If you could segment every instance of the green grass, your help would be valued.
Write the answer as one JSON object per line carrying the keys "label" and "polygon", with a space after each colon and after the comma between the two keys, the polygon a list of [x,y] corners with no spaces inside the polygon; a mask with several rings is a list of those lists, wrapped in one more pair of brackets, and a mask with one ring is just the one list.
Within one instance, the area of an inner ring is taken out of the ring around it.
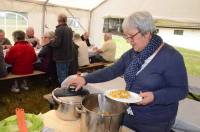
{"label": "green grass", "polygon": [[192,76],[200,77],[200,52],[192,50],[185,49],[183,48],[175,48],[183,55],[184,59],[188,74]]}
{"label": "green grass", "polygon": [[15,108],[19,107],[24,109],[26,113],[30,113],[37,114],[46,112],[50,110],[49,107],[49,103],[45,100],[43,99],[43,95],[46,94],[50,93],[55,87],[47,87],[43,77],[38,77],[34,78],[34,77],[28,79],[28,84],[30,87],[29,91],[21,90],[20,93],[14,93],[10,92],[10,87],[12,83],[13,80],[0,81],[0,88],[1,86],[0,93],[0,121],[5,118],[7,117],[15,114]]}
{"label": "green grass", "polygon": [[[200,52],[192,50],[184,49],[185,48],[174,47],[183,55],[187,71],[187,73],[191,76],[200,77]],[[125,52],[129,49],[131,48],[130,44],[129,44],[121,37],[117,36],[113,36],[113,39],[116,43],[117,47],[116,56],[115,58],[117,59]]]}
{"label": "green grass", "polygon": [[113,40],[115,41],[116,45],[117,46],[115,59],[119,59],[122,54],[131,48],[130,44],[129,43],[128,44],[126,40],[121,37],[117,36],[113,36]]}

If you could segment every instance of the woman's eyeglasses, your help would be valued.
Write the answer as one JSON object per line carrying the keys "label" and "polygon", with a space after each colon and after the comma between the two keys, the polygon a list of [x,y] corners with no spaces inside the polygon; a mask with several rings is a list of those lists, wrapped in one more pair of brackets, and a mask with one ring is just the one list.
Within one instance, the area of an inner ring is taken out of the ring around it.
{"label": "woman's eyeglasses", "polygon": [[138,36],[136,35],[140,33],[140,31],[139,31],[133,35],[126,35],[122,36],[125,37],[123,38],[127,40],[134,39],[134,37]]}

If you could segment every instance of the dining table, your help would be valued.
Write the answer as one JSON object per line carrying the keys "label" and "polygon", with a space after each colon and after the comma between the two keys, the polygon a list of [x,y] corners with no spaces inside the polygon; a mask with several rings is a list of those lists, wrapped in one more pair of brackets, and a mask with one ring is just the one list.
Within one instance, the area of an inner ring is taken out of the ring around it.
{"label": "dining table", "polygon": [[[189,131],[196,132],[200,132],[200,116],[198,116],[200,111],[200,102],[188,98],[184,98],[186,99],[180,101],[177,115],[175,123],[173,127],[174,130],[176,130],[176,132],[182,132]],[[85,86],[83,88],[87,89],[91,92],[89,93],[103,93],[107,91],[107,90],[116,89],[125,89],[126,85],[126,84],[124,79],[123,76],[119,77],[118,77],[112,80],[100,83],[89,83]],[[76,76],[77,75],[71,75],[73,76],[69,76],[62,84],[62,85],[67,84],[68,81]],[[86,74],[88,73],[83,73]]]}

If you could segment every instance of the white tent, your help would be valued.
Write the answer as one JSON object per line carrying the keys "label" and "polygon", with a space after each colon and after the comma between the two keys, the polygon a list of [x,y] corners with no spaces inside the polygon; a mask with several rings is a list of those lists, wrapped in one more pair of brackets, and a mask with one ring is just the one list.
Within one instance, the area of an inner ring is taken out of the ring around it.
{"label": "white tent", "polygon": [[[37,37],[39,37],[45,32],[51,30],[55,30],[55,26],[57,25],[57,16],[61,13],[65,13],[69,17],[76,19],[80,25],[77,29],[75,26],[74,30],[79,33],[82,33],[89,30],[91,42],[99,45],[103,37],[103,32],[104,18],[112,17],[113,18],[123,18],[131,14],[132,12],[144,10],[148,11],[152,14],[154,18],[158,18],[176,20],[186,22],[195,22],[200,23],[200,0],[0,0],[1,2],[0,7],[0,11],[11,13],[19,13],[14,17],[18,18],[19,14],[25,14],[27,21],[24,26],[23,24],[20,28],[24,29],[25,27],[30,26],[34,27],[35,31]],[[192,41],[190,34],[185,38],[189,40],[189,42],[198,45],[200,50],[200,31],[193,31],[193,37],[195,34],[196,42]],[[9,21],[6,20],[0,21],[0,28],[8,28],[5,23],[11,23],[10,30],[13,31],[19,28]],[[0,17],[5,18],[4,14],[0,12]],[[21,19],[16,19],[15,24],[19,22],[17,21]],[[177,36],[181,40],[185,40],[181,37]],[[172,40],[174,41],[174,36],[172,36]],[[172,34],[169,30],[168,32]]]}
{"label": "white tent", "polygon": [[1,0],[0,10],[8,11],[21,12],[27,13],[28,21],[28,26],[33,26],[36,30],[36,36],[40,36],[44,32],[48,30],[54,30],[57,23],[57,15],[60,13],[65,13],[70,17],[74,17],[78,19],[78,20],[81,25],[79,29],[75,29],[76,32],[82,33],[89,30],[92,42],[97,44],[101,41],[102,37],[104,18],[109,17],[119,17],[123,18],[135,11],[146,10],[152,13],[155,18],[165,18],[169,19],[189,22],[191,21],[196,22],[200,22],[200,7],[199,9],[200,1],[198,0],[164,0],[166,1],[160,0]]}

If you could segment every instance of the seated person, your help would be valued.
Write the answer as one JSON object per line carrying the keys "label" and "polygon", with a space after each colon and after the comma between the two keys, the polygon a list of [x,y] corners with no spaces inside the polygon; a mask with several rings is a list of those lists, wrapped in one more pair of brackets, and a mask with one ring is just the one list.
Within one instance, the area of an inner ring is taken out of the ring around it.
{"label": "seated person", "polygon": [[98,55],[94,55],[96,56],[91,57],[91,63],[96,62],[113,62],[115,60],[116,46],[115,42],[112,39],[112,35],[109,33],[105,33],[104,36],[104,42],[101,48],[100,49],[96,48],[94,48],[94,49],[97,54]]}
{"label": "seated person", "polygon": [[28,27],[26,30],[26,41],[30,42],[34,48],[40,48],[41,47],[39,41],[39,39],[34,36],[34,29],[32,27]]}
{"label": "seated person", "polygon": [[[6,64],[7,63],[12,65],[12,73],[17,75],[21,75],[30,74],[34,72],[33,64],[36,60],[36,54],[33,47],[28,43],[30,42],[25,41],[25,33],[22,31],[19,30],[12,33],[13,37],[15,43],[13,47],[10,48],[5,57]],[[12,86],[11,91],[14,92],[19,92],[20,90],[18,86],[18,81],[22,81],[22,82],[20,86],[26,90],[30,89],[28,87],[25,79],[16,79],[13,85]]]}
{"label": "seated person", "polygon": [[4,30],[0,29],[0,45],[4,46],[3,47],[3,49],[7,49],[11,47],[12,46],[8,38],[5,37],[5,33]]}
{"label": "seated person", "polygon": [[3,49],[2,45],[0,45],[0,77],[3,77],[7,75],[6,65],[5,62],[4,58]]}
{"label": "seated person", "polygon": [[35,69],[43,71],[47,73],[49,83],[51,83],[52,79],[58,78],[56,76],[56,66],[54,60],[53,62],[52,53],[53,55],[52,51],[52,47],[48,45],[52,42],[50,41],[55,39],[55,33],[52,31],[48,32],[46,32],[42,38],[42,41],[41,42],[42,48],[38,54],[38,58],[39,62],[35,63]]}
{"label": "seated person", "polygon": [[84,40],[88,47],[92,46],[91,45],[91,44],[89,40],[89,36],[88,32],[85,32],[82,36],[81,34],[81,38],[83,42]]}
{"label": "seated person", "polygon": [[81,36],[79,34],[75,34],[74,37],[74,43],[79,46],[78,51],[78,65],[81,66],[85,66],[91,64],[89,63],[88,48],[85,42],[81,40]]}

